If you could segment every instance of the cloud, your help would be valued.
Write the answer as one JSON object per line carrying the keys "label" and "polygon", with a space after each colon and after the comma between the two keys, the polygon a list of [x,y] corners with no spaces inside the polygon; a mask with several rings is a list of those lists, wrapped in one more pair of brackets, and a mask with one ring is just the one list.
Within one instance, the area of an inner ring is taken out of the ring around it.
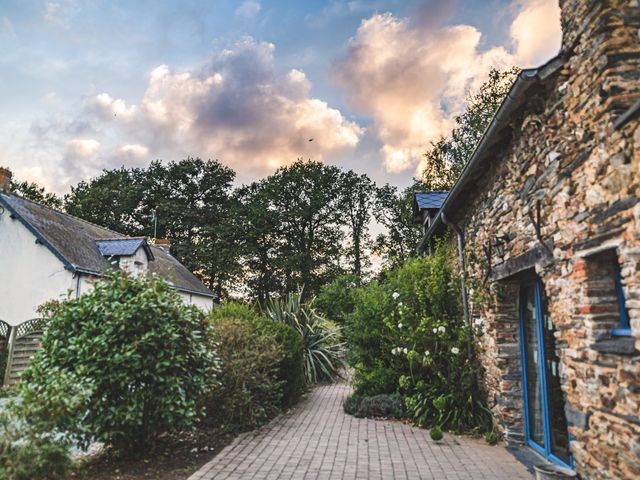
{"label": "cloud", "polygon": [[66,142],[66,155],[75,159],[88,159],[95,156],[98,152],[100,148],[100,142],[93,139],[73,139]]}
{"label": "cloud", "polygon": [[496,47],[482,53],[478,51],[481,33],[473,27],[464,25],[434,29],[424,29],[389,13],[377,14],[362,22],[356,34],[351,40],[346,55],[336,66],[335,79],[345,90],[348,103],[360,112],[373,118],[375,132],[383,144],[381,152],[386,170],[395,173],[413,169],[429,143],[451,130],[453,113],[461,110],[466,92],[486,74],[491,66],[505,67],[513,63],[513,59],[504,48]]}
{"label": "cloud", "polygon": [[[518,2],[511,32],[514,49],[503,46],[481,47],[482,33],[471,25],[438,26],[452,13],[447,9],[433,9],[431,15],[415,14],[412,19],[395,17],[392,13],[376,14],[362,21],[356,33],[350,40],[346,53],[334,66],[334,79],[344,90],[347,103],[360,113],[373,119],[373,131],[381,143],[380,153],[387,172],[398,173],[418,169],[421,156],[432,141],[450,132],[454,117],[463,110],[466,95],[481,85],[491,67],[530,66],[531,62],[549,58],[559,48],[559,11],[551,7],[555,0],[529,0]],[[534,30],[542,33],[534,40]]]}
{"label": "cloud", "polygon": [[541,64],[557,53],[561,42],[562,33],[560,27],[560,8],[557,0],[529,0],[518,3],[520,11],[515,18],[510,29],[510,34],[516,49],[516,56],[522,66],[531,66]]}
{"label": "cloud", "polygon": [[214,55],[202,66],[186,71],[176,71],[167,65],[160,65],[150,72],[145,92],[136,102],[129,102],[104,92],[87,99],[83,107],[65,121],[55,118],[31,126],[32,141],[40,150],[49,152],[47,170],[57,171],[55,189],[64,190],[63,182],[72,183],[99,173],[103,169],[123,166],[140,166],[152,158],[169,160],[195,156],[218,159],[236,170],[242,180],[254,179],[301,157],[319,160],[336,160],[351,153],[358,144],[364,130],[326,102],[311,95],[311,84],[302,70],[282,70],[276,67],[274,57],[275,45],[246,37]]}
{"label": "cloud", "polygon": [[259,2],[251,0],[245,0],[235,11],[235,15],[250,18],[255,17],[261,10],[261,5]]}

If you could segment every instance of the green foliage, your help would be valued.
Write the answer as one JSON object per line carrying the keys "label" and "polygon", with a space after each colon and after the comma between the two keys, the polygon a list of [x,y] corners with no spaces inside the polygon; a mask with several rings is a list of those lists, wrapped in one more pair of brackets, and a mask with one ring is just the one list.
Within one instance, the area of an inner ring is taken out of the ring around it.
{"label": "green foliage", "polygon": [[344,402],[343,407],[345,412],[359,418],[374,418],[379,417],[400,419],[405,416],[404,406],[402,398],[399,394],[381,394],[368,397],[353,395],[349,396]]}
{"label": "green foliage", "polygon": [[494,445],[497,444],[498,440],[498,435],[493,431],[489,431],[491,432],[485,432],[484,437],[485,441],[490,445]]}
{"label": "green foliage", "polygon": [[425,190],[424,183],[414,180],[413,184],[399,192],[396,187],[387,184],[376,190],[376,218],[387,230],[376,237],[373,247],[373,251],[381,256],[385,266],[391,268],[399,268],[403,262],[414,255],[422,234],[421,230],[413,222],[412,206],[414,193]]}
{"label": "green foliage", "polygon": [[66,212],[86,220],[128,235],[167,238],[171,240],[171,253],[220,295],[235,282],[240,269],[239,260],[240,239],[236,201],[232,194],[232,184],[235,174],[231,169],[216,161],[205,161],[198,158],[189,158],[176,162],[152,162],[147,169],[134,168],[130,169],[123,168],[107,171],[87,182],[80,182],[65,198]]}
{"label": "green foliage", "polygon": [[213,339],[222,362],[220,374],[220,386],[209,393],[205,399],[207,410],[207,421],[222,425],[231,430],[242,430],[254,428],[266,422],[278,412],[282,401],[282,387],[284,382],[278,378],[278,366],[284,356],[283,351],[272,335],[256,331],[252,321],[233,317],[222,317],[214,320],[213,326],[214,334]]}
{"label": "green foliage", "polygon": [[379,281],[372,282],[356,291],[354,313],[349,316],[345,331],[350,347],[348,359],[354,370],[354,387],[357,395],[367,396],[400,393],[404,396],[407,414],[419,426],[437,425],[442,428],[460,431],[491,428],[491,417],[476,382],[480,372],[473,351],[468,351],[468,332],[462,318],[459,278],[452,266],[454,257],[446,242],[441,242],[432,257],[411,259]]}
{"label": "green foliage", "polygon": [[[198,417],[196,400],[215,383],[218,360],[203,342],[202,314],[196,309],[184,306],[178,295],[166,282],[157,279],[137,278],[118,272],[95,283],[94,289],[78,298],[65,300],[55,312],[49,322],[43,340],[42,349],[37,353],[31,366],[25,373],[22,381],[27,383],[26,390],[32,392],[32,397],[56,397],[61,389],[51,384],[53,371],[72,378],[90,392],[79,410],[84,413],[75,417],[76,422],[56,422],[57,427],[68,431],[80,445],[85,446],[95,440],[111,444],[117,449],[131,453],[145,449],[160,433],[192,426]],[[54,415],[58,418],[74,419],[73,415]]]}
{"label": "green foliage", "polygon": [[288,294],[285,298],[272,300],[267,303],[266,312],[271,320],[289,325],[295,329],[302,339],[304,346],[304,372],[307,383],[312,384],[322,381],[332,381],[337,377],[344,353],[344,344],[342,340],[340,326],[324,318],[313,309],[309,303],[304,303],[302,299],[302,291]]}
{"label": "green foliage", "polygon": [[221,422],[233,429],[245,429],[259,425],[270,418],[282,408],[293,405],[300,397],[305,387],[305,379],[303,369],[304,352],[302,340],[296,331],[287,324],[274,322],[261,315],[251,306],[238,302],[225,302],[208,316],[214,330],[214,340],[217,344],[222,358],[221,388],[215,390],[208,396],[207,403],[214,407],[209,409],[209,420]]}
{"label": "green foliage", "polygon": [[4,411],[0,411],[0,478],[7,480],[66,480],[71,466],[71,461],[69,455],[69,446],[65,442],[57,440],[53,435],[38,432],[30,426],[18,423]]}
{"label": "green foliage", "polygon": [[55,194],[50,192],[46,192],[45,188],[33,182],[21,181],[23,182],[16,181],[12,181],[10,186],[11,192],[27,199],[55,209],[61,209],[63,205],[63,200]]}
{"label": "green foliage", "polygon": [[66,479],[71,463],[69,456],[70,438],[68,432],[72,430],[77,433],[79,421],[86,412],[87,401],[93,390],[89,383],[58,369],[52,369],[46,373],[49,377],[47,384],[33,384],[22,382],[11,392],[15,395],[5,403],[0,411],[0,478],[12,480],[25,479],[37,479],[51,480]]}
{"label": "green foliage", "polygon": [[435,441],[439,441],[443,438],[443,434],[441,428],[437,426],[433,426],[429,431],[430,438]]}
{"label": "green foliage", "polygon": [[338,277],[331,282],[322,286],[318,294],[313,301],[313,307],[321,314],[328,319],[344,324],[348,315],[352,313],[354,309],[354,296],[357,288],[360,284],[360,279],[357,275],[351,274],[346,274]]}
{"label": "green foliage", "polygon": [[508,70],[502,71],[491,69],[488,80],[477,90],[467,97],[465,111],[454,119],[456,124],[448,138],[442,137],[437,142],[432,142],[431,147],[424,155],[424,162],[425,167],[422,177],[422,181],[426,190],[448,190],[452,187],[489,125],[495,113],[507,94],[519,70],[515,67]]}

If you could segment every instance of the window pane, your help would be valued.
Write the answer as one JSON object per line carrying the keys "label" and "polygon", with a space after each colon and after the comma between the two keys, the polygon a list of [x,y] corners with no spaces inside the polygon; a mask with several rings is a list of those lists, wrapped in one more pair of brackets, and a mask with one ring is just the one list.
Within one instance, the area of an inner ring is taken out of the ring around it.
{"label": "window pane", "polygon": [[527,394],[528,420],[529,435],[530,439],[542,447],[545,447],[544,438],[542,400],[542,388],[539,373],[540,369],[539,360],[535,302],[535,290],[533,286],[523,286],[521,292],[522,312],[523,342],[525,361],[525,374]]}

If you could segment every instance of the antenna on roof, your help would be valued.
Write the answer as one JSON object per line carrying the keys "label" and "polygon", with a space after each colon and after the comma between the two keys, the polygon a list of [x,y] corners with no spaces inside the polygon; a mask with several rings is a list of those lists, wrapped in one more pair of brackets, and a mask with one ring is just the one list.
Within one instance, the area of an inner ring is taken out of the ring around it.
{"label": "antenna on roof", "polygon": [[157,237],[157,212],[155,208],[152,212],[152,219],[154,223],[154,233],[153,238],[156,239]]}

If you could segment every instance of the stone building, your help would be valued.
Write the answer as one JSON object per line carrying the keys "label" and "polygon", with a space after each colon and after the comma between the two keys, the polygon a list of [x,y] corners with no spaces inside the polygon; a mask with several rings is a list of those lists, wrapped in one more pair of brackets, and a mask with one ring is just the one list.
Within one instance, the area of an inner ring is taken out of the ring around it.
{"label": "stone building", "polygon": [[486,388],[490,404],[507,440],[525,443],[551,461],[572,467],[584,478],[640,478],[640,201],[640,10],[637,0],[561,0],[563,36],[562,52],[540,68],[522,70],[444,204],[430,220],[420,247],[424,249],[445,232],[459,238],[468,300],[467,320],[481,323],[481,360],[486,370]]}

